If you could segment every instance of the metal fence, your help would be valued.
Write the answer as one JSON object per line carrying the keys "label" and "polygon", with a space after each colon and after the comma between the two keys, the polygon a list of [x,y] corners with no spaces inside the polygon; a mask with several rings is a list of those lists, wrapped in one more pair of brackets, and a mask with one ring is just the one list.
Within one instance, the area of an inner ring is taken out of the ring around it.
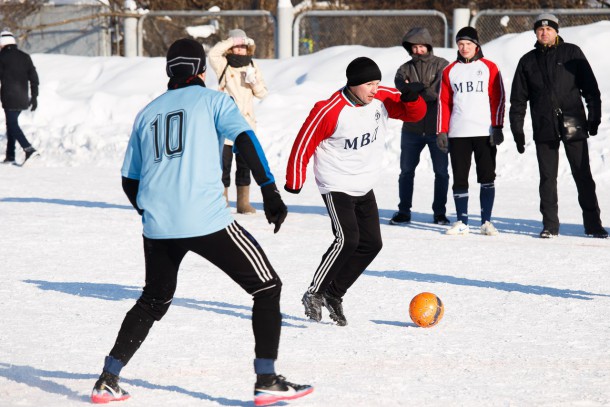
{"label": "metal fence", "polygon": [[556,15],[559,19],[560,27],[566,27],[591,24],[600,21],[610,20],[610,9],[556,9],[534,10],[508,10],[492,9],[479,12],[471,21],[470,25],[477,29],[480,42],[485,43],[509,33],[519,33],[532,30],[537,16],[542,13],[551,13]]}
{"label": "metal fence", "polygon": [[[112,55],[111,46],[111,40],[110,19],[103,14],[105,10],[102,6],[90,5],[48,5],[43,7],[37,12],[26,17],[21,21],[15,22],[16,26],[13,33],[16,37],[20,48],[29,53],[50,53],[89,56],[108,56]],[[0,6],[0,13],[4,13],[3,6]]]}
{"label": "metal fence", "polygon": [[307,11],[297,15],[293,25],[293,56],[309,54],[331,46],[344,45],[361,45],[373,47],[388,47],[400,45],[404,35],[410,28],[418,26],[427,28],[432,36],[433,46],[438,47],[446,47],[448,39],[448,30],[447,19],[443,13],[433,10],[371,10],[339,11]]}
{"label": "metal fence", "polygon": [[238,11],[203,12],[195,11],[153,11],[139,16],[137,31],[138,41],[137,55],[142,56],[165,56],[167,49],[172,42],[187,35],[193,37],[202,42],[206,51],[219,41],[226,39],[229,30],[239,28],[245,31],[247,35],[256,42],[256,58],[274,58],[276,47],[276,22],[274,17],[269,11],[255,10],[243,10]]}

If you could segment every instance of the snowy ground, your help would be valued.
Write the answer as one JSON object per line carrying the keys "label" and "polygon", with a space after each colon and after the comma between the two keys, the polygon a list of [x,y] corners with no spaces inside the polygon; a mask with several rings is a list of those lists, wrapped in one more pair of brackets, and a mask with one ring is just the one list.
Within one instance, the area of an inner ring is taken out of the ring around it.
{"label": "snowy ground", "polygon": [[[533,144],[529,144],[523,157],[517,154],[507,129],[507,142],[499,148],[496,204],[493,219],[500,236],[444,236],[445,227],[431,224],[432,175],[428,156],[424,154],[417,174],[413,224],[403,228],[386,224],[397,205],[397,137],[389,142],[385,171],[376,190],[380,209],[384,249],[346,296],[344,304],[349,326],[336,327],[325,316],[321,324],[305,319],[300,299],[331,239],[330,223],[311,175],[301,195],[282,194],[291,212],[277,235],[263,218],[260,194],[252,196],[259,213],[253,216],[235,216],[260,242],[284,282],[282,305],[284,320],[278,370],[292,381],[315,385],[314,394],[289,404],[297,406],[610,406],[610,274],[610,241],[584,238],[574,184],[562,154],[559,183],[561,236],[550,241],[536,238],[541,228],[537,188],[538,178]],[[162,59],[81,58],[47,55],[33,56],[42,80],[39,111],[22,115],[23,128],[43,156],[24,168],[0,165],[0,269],[4,282],[0,287],[0,406],[72,407],[86,402],[126,311],[131,308],[143,284],[143,262],[140,221],[121,191],[119,168],[131,121],[140,106],[164,88]],[[185,257],[173,306],[123,372],[123,385],[134,396],[125,406],[252,406],[253,358],[249,296],[215,268],[194,254]],[[406,55],[399,47],[386,50],[339,46],[323,54],[281,61],[262,61],[272,94],[257,106],[260,137],[280,186],[290,144],[313,102],[327,96],[342,83],[345,64],[358,55],[369,54],[379,60],[387,84]],[[590,140],[591,156],[604,224],[610,226],[609,102],[608,57],[599,53],[601,37],[608,43],[610,22],[562,31],[565,38],[582,45],[598,75],[604,99],[604,120],[598,136]],[[409,299],[421,291],[435,292],[445,303],[445,316],[437,327],[420,329],[408,320]],[[509,88],[517,57],[533,45],[533,33],[504,37],[483,49],[500,62]],[[471,187],[471,214],[478,213],[478,188]],[[70,66],[83,74],[76,79],[64,69]],[[455,221],[454,206],[450,197],[447,214]],[[438,54],[453,59],[454,50],[438,50]]]}

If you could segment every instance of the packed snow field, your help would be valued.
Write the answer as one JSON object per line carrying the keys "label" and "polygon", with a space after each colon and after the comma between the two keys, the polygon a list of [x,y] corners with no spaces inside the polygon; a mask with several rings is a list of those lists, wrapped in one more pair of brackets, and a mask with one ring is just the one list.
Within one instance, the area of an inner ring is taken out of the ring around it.
{"label": "packed snow field", "polygon": [[[257,238],[283,280],[282,309],[284,318],[277,370],[291,381],[315,385],[314,394],[287,404],[303,406],[605,406],[610,405],[610,274],[610,240],[585,238],[574,185],[565,156],[561,156],[559,184],[561,230],[558,239],[539,240],[538,174],[530,124],[525,155],[517,154],[508,125],[505,129],[506,142],[499,147],[495,206],[492,220],[501,233],[495,238],[478,234],[478,186],[472,178],[470,205],[472,232],[469,236],[444,236],[447,227],[431,224],[432,172],[428,153],[424,152],[417,172],[412,224],[402,227],[387,225],[396,208],[400,123],[395,122],[384,160],[385,168],[375,192],[378,199],[384,248],[344,298],[347,327],[336,327],[324,313],[322,323],[309,322],[299,301],[332,237],[330,222],[311,173],[301,195],[282,193],[290,214],[277,235],[263,217],[260,193],[252,194],[257,215],[235,215],[236,220]],[[119,168],[136,111],[165,89],[164,59],[87,58],[52,55],[32,55],[41,79],[38,111],[22,113],[21,126],[42,156],[23,167],[0,165],[0,262],[4,284],[0,285],[0,406],[72,407],[86,403],[126,312],[132,307],[144,283],[141,223],[121,190]],[[252,406],[253,375],[250,297],[219,270],[191,253],[184,260],[173,305],[123,372],[122,384],[133,396],[125,406]],[[383,49],[345,46],[287,60],[260,60],[271,95],[256,105],[259,137],[280,186],[293,139],[314,102],[326,98],[344,83],[344,67],[356,56],[368,55],[380,64],[384,83],[391,86],[396,68],[408,58],[402,47]],[[603,121],[598,134],[588,142],[604,224],[610,227],[610,76],[610,56],[599,51],[610,46],[610,21],[559,31],[565,40],[581,45],[596,73],[603,99]],[[532,32],[506,36],[483,46],[484,54],[500,66],[508,92],[518,58],[536,41]],[[445,303],[445,316],[435,328],[418,328],[409,320],[408,305],[412,297],[423,290],[436,293]],[[434,53],[453,61],[455,49],[436,49]],[[454,204],[449,196],[448,216],[455,221]],[[217,79],[210,71],[207,84],[214,89]],[[235,190],[229,194],[234,208]],[[7,140],[0,134],[1,149]]]}

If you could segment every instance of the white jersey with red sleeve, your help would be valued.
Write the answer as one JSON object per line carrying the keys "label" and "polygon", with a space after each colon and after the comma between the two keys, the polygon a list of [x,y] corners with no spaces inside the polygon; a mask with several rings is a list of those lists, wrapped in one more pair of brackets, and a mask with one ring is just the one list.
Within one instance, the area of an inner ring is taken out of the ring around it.
{"label": "white jersey with red sleeve", "polygon": [[455,61],[444,69],[439,94],[437,124],[437,133],[448,133],[449,138],[466,137],[489,136],[491,127],[503,127],[505,108],[505,96],[502,78],[497,66],[485,58],[480,58],[467,64],[461,61]]}
{"label": "white jersey with red sleeve", "polygon": [[345,88],[336,92],[327,100],[316,103],[300,130],[293,144],[286,172],[286,188],[297,192],[303,187],[306,177],[307,166],[311,157],[314,156],[314,173],[319,190],[323,194],[330,192],[343,192],[353,196],[363,196],[372,189],[380,173],[385,145],[388,117],[405,121],[420,121],[426,113],[426,104],[420,96],[415,102],[404,103],[400,99],[401,92],[396,89],[380,86],[374,100],[367,105],[354,105],[344,94]]}

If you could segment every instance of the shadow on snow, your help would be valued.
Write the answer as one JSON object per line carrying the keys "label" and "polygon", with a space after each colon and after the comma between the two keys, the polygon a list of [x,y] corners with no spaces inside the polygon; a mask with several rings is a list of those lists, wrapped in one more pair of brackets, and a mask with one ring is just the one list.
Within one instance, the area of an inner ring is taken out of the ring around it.
{"label": "shadow on snow", "polygon": [[[35,285],[41,290],[58,292],[83,297],[87,297],[107,300],[112,301],[118,301],[130,299],[137,300],[142,292],[140,287],[111,284],[80,282],[57,282],[37,280],[22,280],[26,283]],[[175,297],[172,302],[172,306],[179,306],[197,310],[201,310],[234,317],[251,320],[251,307],[240,305],[231,304],[224,302],[200,300],[185,298],[179,298]],[[306,319],[282,314],[282,325],[286,327],[299,328],[305,328],[305,325],[296,325],[285,320],[291,320],[297,322],[306,322]]]}
{"label": "shadow on snow", "polygon": [[[38,388],[44,392],[56,394],[63,396],[71,400],[75,400],[85,402],[89,402],[90,398],[89,394],[84,395],[63,384],[58,383],[55,379],[80,380],[87,380],[91,381],[91,389],[98,376],[97,374],[71,373],[63,371],[55,371],[39,369],[28,366],[23,366],[5,363],[0,363],[0,377],[5,377],[6,379],[32,387]],[[152,390],[160,390],[179,393],[195,398],[203,400],[216,402],[220,405],[233,406],[252,406],[252,401],[229,399],[222,397],[214,397],[205,393],[188,390],[182,387],[173,385],[160,385],[139,379],[126,379],[122,377],[120,382]]]}
{"label": "shadow on snow", "polygon": [[591,300],[595,297],[610,297],[608,294],[599,294],[580,290],[562,289],[557,288],[533,285],[526,285],[517,283],[497,282],[486,280],[477,280],[438,274],[422,273],[401,270],[397,271],[371,271],[367,270],[363,273],[368,276],[431,283],[443,283],[464,286],[487,288],[510,292],[520,292],[525,294],[544,295],[555,297],[585,300]]}

